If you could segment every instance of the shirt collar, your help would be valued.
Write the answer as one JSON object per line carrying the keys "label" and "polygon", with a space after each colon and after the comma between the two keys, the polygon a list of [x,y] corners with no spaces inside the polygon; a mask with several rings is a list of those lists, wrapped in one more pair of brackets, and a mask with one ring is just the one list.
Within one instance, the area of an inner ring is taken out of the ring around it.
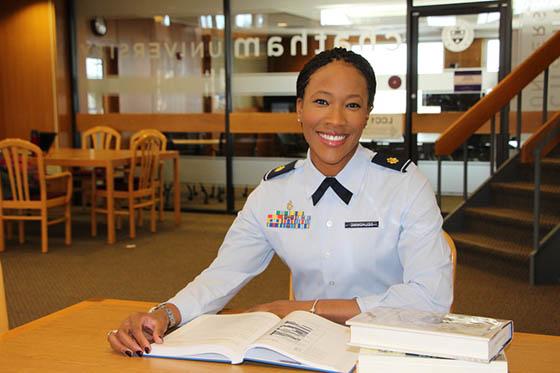
{"label": "shirt collar", "polygon": [[[368,164],[371,160],[367,150],[360,145],[359,144],[353,156],[343,169],[335,177],[342,185],[353,193],[353,197],[350,203],[354,200],[359,192],[367,169]],[[325,177],[313,164],[310,158],[310,150],[308,150],[307,157],[304,162],[303,169],[304,181],[306,197],[310,199],[312,195],[323,181]]]}

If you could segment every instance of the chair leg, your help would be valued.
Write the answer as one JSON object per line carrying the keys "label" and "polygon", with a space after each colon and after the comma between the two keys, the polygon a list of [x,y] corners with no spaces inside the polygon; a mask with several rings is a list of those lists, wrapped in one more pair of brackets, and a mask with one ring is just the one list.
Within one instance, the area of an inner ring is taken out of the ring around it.
{"label": "chair leg", "polygon": [[41,213],[41,249],[42,253],[47,253],[48,251],[48,233],[47,214],[47,210],[42,208]]}
{"label": "chair leg", "polygon": [[131,239],[135,239],[135,217],[134,200],[131,198],[129,198],[129,235]]}
{"label": "chair leg", "polygon": [[71,245],[72,238],[71,225],[71,206],[69,202],[66,206],[65,211],[65,216],[66,220],[65,225],[65,244],[67,245]]}

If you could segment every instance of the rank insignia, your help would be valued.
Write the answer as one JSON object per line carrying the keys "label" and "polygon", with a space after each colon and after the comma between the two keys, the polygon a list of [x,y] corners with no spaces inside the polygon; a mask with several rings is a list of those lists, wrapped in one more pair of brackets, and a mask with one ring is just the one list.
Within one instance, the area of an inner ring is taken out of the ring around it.
{"label": "rank insignia", "polygon": [[310,229],[310,224],[311,216],[306,216],[303,211],[293,211],[295,210],[283,211],[278,210],[272,214],[268,214],[266,220],[266,227],[271,228],[301,229]]}
{"label": "rank insignia", "polygon": [[371,162],[381,166],[405,173],[408,166],[410,165],[411,161],[412,160],[408,159],[404,162],[396,156],[392,155],[384,154],[378,151],[372,158]]}
{"label": "rank insignia", "polygon": [[290,200],[287,204],[287,210],[290,211],[293,209],[293,202]]}
{"label": "rank insignia", "polygon": [[264,175],[263,180],[265,180],[266,181],[281,175],[289,172],[295,169],[296,163],[298,161],[294,161],[287,164],[279,166],[269,171]]}

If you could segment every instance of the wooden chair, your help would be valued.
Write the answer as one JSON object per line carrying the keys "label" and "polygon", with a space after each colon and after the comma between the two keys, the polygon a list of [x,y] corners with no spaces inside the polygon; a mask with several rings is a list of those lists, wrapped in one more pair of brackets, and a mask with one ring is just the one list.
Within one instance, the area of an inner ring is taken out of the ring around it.
{"label": "wooden chair", "polygon": [[[82,149],[106,150],[120,150],[121,148],[122,139],[120,133],[111,127],[105,126],[95,126],[83,132],[81,138],[81,145]],[[79,180],[79,185],[74,189],[77,191],[82,191],[82,207],[85,207],[88,198],[86,190],[91,190],[94,186],[92,181],[93,177],[93,170],[87,168],[83,168],[73,172],[75,178]],[[88,181],[92,184],[88,186]],[[99,174],[100,178],[103,175]]]}
{"label": "wooden chair", "polygon": [[110,149],[121,150],[121,136],[119,132],[110,127],[104,126],[97,126],[91,128],[87,130],[82,133],[82,145],[81,143],[83,149],[94,149],[99,150],[106,149]]}
{"label": "wooden chair", "polygon": [[[164,194],[163,163],[160,160],[155,182],[156,188],[156,204],[158,205],[159,219],[161,221],[163,221],[164,202],[163,192]],[[165,151],[167,147],[167,139],[165,135],[160,131],[156,129],[145,129],[137,132],[132,135],[130,139],[130,149],[132,149],[135,143],[143,136],[148,135],[152,135],[158,137],[161,141],[161,147],[160,151]],[[141,210],[139,210],[139,218],[140,222],[142,221],[141,214]]]}
{"label": "wooden chair", "polygon": [[[150,134],[143,136],[136,141],[132,149],[132,159],[126,183],[116,183],[113,195],[116,200],[128,201],[128,209],[120,209],[118,203],[114,204],[117,208],[114,212],[117,217],[120,215],[129,215],[129,220],[130,238],[132,239],[136,237],[135,211],[147,207],[151,207],[151,231],[156,232],[155,192],[156,188],[155,179],[159,163],[159,154],[161,147],[161,138]],[[91,228],[92,236],[97,236],[97,213],[108,213],[107,208],[97,207],[97,197],[104,198],[106,203],[107,197],[107,190],[102,188],[94,188],[92,198]],[[95,184],[95,174],[94,176],[94,186]]]}
{"label": "wooden chair", "polygon": [[[455,278],[457,258],[457,252],[455,244],[452,238],[447,232],[443,231],[443,236],[447,242],[450,248],[450,252],[452,265],[452,274],[453,288],[455,283]],[[292,279],[292,275],[290,272],[289,285],[289,300],[295,300],[294,296]],[[453,312],[453,303],[451,306],[451,312]]]}
{"label": "wooden chair", "polygon": [[[4,251],[5,246],[4,239],[4,221],[18,220],[19,224],[19,242],[24,243],[24,221],[35,220],[41,221],[41,231],[42,241],[41,250],[44,254],[48,251],[48,225],[65,222],[65,241],[66,245],[71,245],[71,211],[72,177],[69,171],[51,175],[46,175],[43,153],[39,147],[27,141],[18,139],[7,139],[0,141],[1,167],[4,172],[2,184],[0,188],[0,251]],[[49,221],[48,216],[48,210],[59,206],[65,210],[63,216]],[[66,185],[62,191],[49,191],[47,187],[65,181]]]}
{"label": "wooden chair", "polygon": [[4,284],[2,267],[2,263],[0,261],[0,335],[9,329],[8,317],[7,308],[7,304],[5,296],[5,291]]}

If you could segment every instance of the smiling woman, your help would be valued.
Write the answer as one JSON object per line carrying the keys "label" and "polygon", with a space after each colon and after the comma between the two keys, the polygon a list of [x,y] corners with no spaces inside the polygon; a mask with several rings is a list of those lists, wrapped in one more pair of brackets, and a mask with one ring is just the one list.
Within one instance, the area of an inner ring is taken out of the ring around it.
{"label": "smiling woman", "polygon": [[[313,73],[302,93],[304,97],[298,97],[297,102],[298,119],[303,127],[303,134],[310,148],[310,158],[317,169],[327,176],[334,176],[340,172],[352,157],[357,149],[362,132],[366,125],[371,108],[368,95],[368,86],[366,78],[352,63],[341,60],[333,62],[321,67]],[[372,69],[369,75],[375,80]]]}
{"label": "smiling woman", "polygon": [[359,313],[378,306],[404,307],[437,311],[448,311],[452,300],[452,278],[450,252],[441,230],[442,219],[430,184],[411,162],[396,157],[373,152],[359,145],[359,139],[372,106],[375,92],[375,75],[369,63],[360,56],[341,47],[319,53],[305,65],[297,79],[297,111],[309,149],[306,160],[292,162],[269,171],[259,186],[253,191],[228,232],[214,262],[175,296],[150,312],[133,314],[122,323],[119,329],[108,333],[108,339],[113,349],[129,356],[150,351],[150,342],[163,343],[162,335],[170,328],[187,322],[202,314],[219,312],[241,288],[266,268],[275,254],[292,270],[295,300],[281,300],[255,306],[248,311],[270,311],[282,317],[295,310],[307,310],[340,323]]}

